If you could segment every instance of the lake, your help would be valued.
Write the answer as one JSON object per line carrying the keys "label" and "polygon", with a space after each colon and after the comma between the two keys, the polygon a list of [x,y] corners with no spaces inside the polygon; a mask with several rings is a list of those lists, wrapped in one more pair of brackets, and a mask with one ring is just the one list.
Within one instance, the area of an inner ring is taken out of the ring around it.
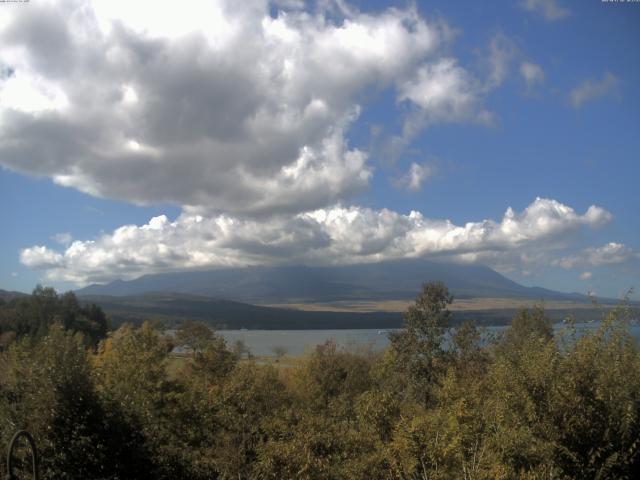
{"label": "lake", "polygon": [[[389,330],[365,329],[339,329],[335,330],[220,330],[216,332],[226,339],[228,347],[232,348],[235,342],[239,340],[243,341],[253,355],[263,356],[274,355],[273,347],[284,347],[289,355],[295,356],[302,355],[316,346],[332,339],[340,346],[357,349],[370,348],[374,350],[382,350],[389,345],[388,334]],[[592,323],[577,323],[576,327],[579,332],[584,332],[597,329],[599,324],[597,321]],[[505,330],[505,326],[483,327],[485,338]],[[631,327],[631,333],[640,343],[640,325],[634,323]],[[564,324],[557,324],[553,327],[558,331],[564,328]]]}

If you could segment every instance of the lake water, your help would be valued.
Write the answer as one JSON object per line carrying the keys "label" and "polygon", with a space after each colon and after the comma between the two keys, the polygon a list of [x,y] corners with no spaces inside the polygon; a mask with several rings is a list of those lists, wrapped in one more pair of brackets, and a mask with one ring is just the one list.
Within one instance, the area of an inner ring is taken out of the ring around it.
{"label": "lake water", "polygon": [[[284,347],[288,355],[296,356],[305,354],[316,346],[332,339],[340,346],[355,349],[364,349],[381,350],[389,345],[388,330],[364,329],[345,330],[221,330],[217,332],[226,339],[228,347],[232,348],[235,342],[239,340],[243,341],[253,355],[263,356],[268,355],[274,355],[273,348],[278,347]],[[598,322],[592,323],[580,323],[575,325],[578,331],[590,331],[598,328]],[[486,338],[503,331],[506,327],[496,326],[482,329]],[[631,326],[631,333],[640,343],[640,325],[635,324]],[[553,327],[558,331],[563,328],[563,324],[558,324]]]}

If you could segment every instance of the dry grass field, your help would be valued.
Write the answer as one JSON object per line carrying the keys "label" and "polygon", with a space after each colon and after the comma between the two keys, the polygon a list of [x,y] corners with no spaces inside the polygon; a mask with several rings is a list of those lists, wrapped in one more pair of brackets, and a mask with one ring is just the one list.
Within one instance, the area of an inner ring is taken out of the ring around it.
{"label": "dry grass field", "polygon": [[[266,306],[307,311],[346,312],[403,312],[412,302],[408,300],[385,300],[383,301],[352,301],[321,303],[290,303],[270,304]],[[532,306],[537,303],[530,299],[486,298],[456,299],[450,307],[451,311],[474,311],[510,309],[515,309]],[[541,304],[548,310],[562,310],[593,309],[593,305],[588,303],[565,301],[547,301]]]}

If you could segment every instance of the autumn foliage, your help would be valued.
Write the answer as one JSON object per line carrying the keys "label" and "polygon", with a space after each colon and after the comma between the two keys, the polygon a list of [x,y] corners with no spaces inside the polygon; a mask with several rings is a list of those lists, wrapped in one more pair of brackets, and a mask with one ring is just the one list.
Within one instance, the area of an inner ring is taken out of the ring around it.
{"label": "autumn foliage", "polygon": [[16,428],[31,430],[41,448],[43,478],[50,479],[470,479],[634,479],[640,471],[640,351],[629,331],[626,311],[623,306],[606,315],[591,332],[578,332],[570,322],[557,334],[540,306],[520,311],[502,337],[488,339],[469,323],[451,330],[448,309],[451,297],[443,284],[428,284],[405,315],[405,329],[392,335],[390,347],[381,352],[347,350],[330,341],[303,357],[275,366],[243,358],[227,349],[223,339],[191,323],[179,337],[191,349],[178,373],[169,371],[171,343],[148,323],[140,327],[124,326],[93,347],[81,334],[55,321],[42,336],[23,336],[0,354],[0,439],[4,445]]}

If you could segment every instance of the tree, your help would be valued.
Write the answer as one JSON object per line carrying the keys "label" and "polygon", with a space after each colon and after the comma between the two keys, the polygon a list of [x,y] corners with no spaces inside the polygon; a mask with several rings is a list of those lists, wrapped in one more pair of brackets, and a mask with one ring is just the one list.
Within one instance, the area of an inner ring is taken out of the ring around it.
{"label": "tree", "polygon": [[247,479],[260,478],[255,473],[259,450],[268,437],[264,425],[265,420],[287,404],[287,397],[285,388],[276,369],[269,366],[259,366],[252,362],[242,362],[235,368],[221,388],[214,391],[213,400],[217,409],[216,422],[221,428],[216,434],[214,447],[215,463],[221,479]]}
{"label": "tree", "polygon": [[404,327],[401,331],[391,333],[389,337],[392,349],[397,353],[396,366],[405,373],[410,389],[414,396],[425,405],[429,402],[433,385],[438,382],[438,377],[442,375],[446,366],[446,353],[443,348],[442,343],[451,319],[451,312],[446,308],[454,299],[442,281],[423,284],[423,289],[413,305],[409,306],[404,315]]}
{"label": "tree", "polygon": [[251,352],[249,348],[243,340],[239,339],[234,342],[232,350],[238,359],[242,359],[245,354],[249,360],[252,356]]}
{"label": "tree", "polygon": [[[6,446],[9,436],[19,429],[25,429],[34,435],[40,454],[42,479],[102,478],[124,478],[132,473],[123,464],[123,456],[131,454],[137,447],[130,436],[120,434],[124,432],[114,410],[104,411],[95,390],[85,345],[81,335],[66,331],[59,325],[54,325],[37,344],[26,338],[13,344],[8,352],[3,353],[0,364],[0,443]],[[137,465],[144,469],[143,463],[138,457]]]}
{"label": "tree", "polygon": [[[138,439],[129,446],[132,450],[130,460],[132,478],[169,478],[177,471],[180,472],[181,462],[173,454],[176,442],[172,437],[176,430],[170,423],[172,417],[171,412],[177,387],[168,380],[166,366],[168,351],[166,342],[150,324],[146,322],[137,329],[125,324],[100,345],[99,351],[93,358],[93,376],[105,410],[119,412],[128,428],[138,433]],[[131,465],[137,463],[136,459],[150,456],[155,467],[153,472],[140,472],[140,469],[149,468],[141,461],[139,466]]]}
{"label": "tree", "polygon": [[465,322],[454,330],[451,340],[451,351],[456,375],[463,381],[472,381],[483,376],[485,373],[489,358],[486,349],[481,346],[482,338],[481,333],[472,322]]}
{"label": "tree", "polygon": [[214,333],[209,326],[201,322],[190,320],[185,320],[177,331],[175,340],[178,345],[188,347],[192,352],[194,357],[197,357],[207,346],[214,339]]}
{"label": "tree", "polygon": [[299,361],[291,376],[292,388],[300,409],[308,409],[318,413],[327,414],[326,410],[329,405],[337,407],[330,413],[338,416],[350,417],[354,414],[355,401],[358,396],[367,390],[371,383],[370,375],[371,361],[364,357],[339,348],[334,340],[329,340],[323,344],[316,346],[315,350],[305,358]]}
{"label": "tree", "polygon": [[513,318],[510,326],[505,333],[503,344],[513,346],[518,346],[533,338],[546,342],[553,339],[553,322],[547,315],[542,305],[536,305],[530,308],[523,308],[519,310]]}
{"label": "tree", "polygon": [[228,350],[226,346],[226,342],[223,337],[214,334],[212,339],[200,354],[194,358],[192,363],[188,368],[192,377],[201,382],[207,388],[213,385],[221,384],[224,379],[229,375],[236,365],[238,358],[237,354]]}
{"label": "tree", "polygon": [[84,342],[88,345],[96,347],[99,341],[105,338],[109,328],[108,320],[101,308],[95,305],[81,306],[73,292],[68,292],[59,296],[54,289],[38,285],[33,291],[31,296],[12,300],[9,304],[0,309],[0,332],[14,332],[14,338],[20,338],[26,336],[33,339],[40,339],[46,336],[52,325],[59,324],[66,330],[82,333]]}
{"label": "tree", "polygon": [[276,362],[279,362],[288,352],[288,348],[284,346],[280,345],[276,345],[271,348],[271,350],[274,354],[276,358]]}

